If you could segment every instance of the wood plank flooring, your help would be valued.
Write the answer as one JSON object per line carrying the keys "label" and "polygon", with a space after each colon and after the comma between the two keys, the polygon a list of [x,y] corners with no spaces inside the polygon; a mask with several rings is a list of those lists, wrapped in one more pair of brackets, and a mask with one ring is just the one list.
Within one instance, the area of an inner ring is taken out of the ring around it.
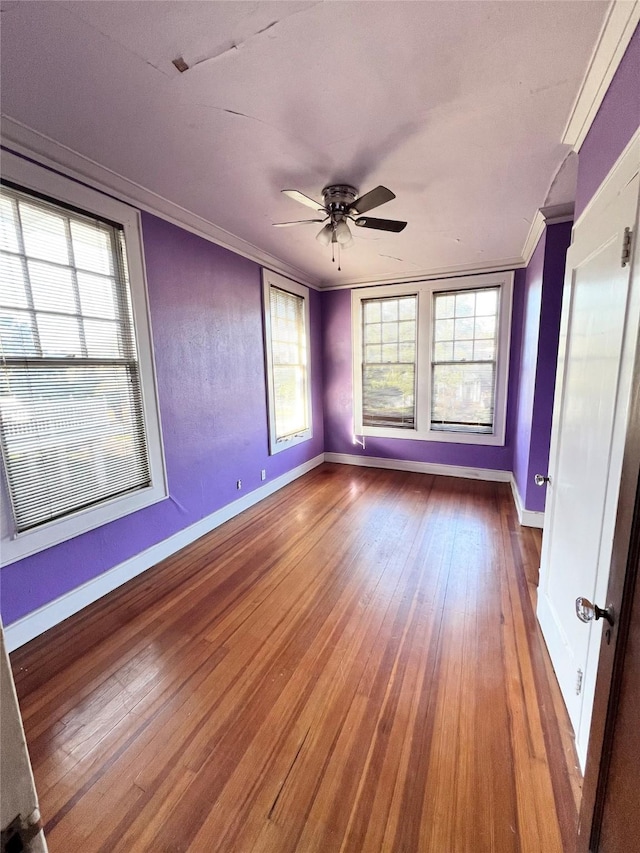
{"label": "wood plank flooring", "polygon": [[252,853],[396,851],[560,853],[572,850],[579,785],[567,722],[532,608],[541,534],[518,525],[508,485],[325,464],[13,654],[12,659],[50,853],[136,851],[234,851]]}

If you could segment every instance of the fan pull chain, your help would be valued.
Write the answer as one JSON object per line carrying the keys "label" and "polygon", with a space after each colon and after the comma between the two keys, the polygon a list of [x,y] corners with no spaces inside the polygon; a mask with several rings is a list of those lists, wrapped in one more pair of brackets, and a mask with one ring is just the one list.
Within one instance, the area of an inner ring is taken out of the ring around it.
{"label": "fan pull chain", "polygon": [[341,245],[342,244],[338,243],[338,271],[341,271]]}

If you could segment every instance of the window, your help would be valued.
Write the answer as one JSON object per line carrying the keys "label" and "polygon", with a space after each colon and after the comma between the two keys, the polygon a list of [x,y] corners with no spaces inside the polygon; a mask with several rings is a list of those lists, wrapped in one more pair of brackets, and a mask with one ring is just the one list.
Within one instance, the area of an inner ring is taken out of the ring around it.
{"label": "window", "polygon": [[362,366],[362,411],[363,423],[368,426],[394,426],[404,428],[413,428],[415,424],[415,403],[417,300],[415,295],[399,297],[389,297],[382,299],[367,299],[362,302],[363,361]]}
{"label": "window", "polygon": [[431,422],[431,429],[492,434],[494,424],[494,406],[496,382],[499,287],[433,294],[433,320]]}
{"label": "window", "polygon": [[7,563],[159,500],[166,495],[153,377],[136,211],[53,173],[45,174],[33,164],[11,160],[9,170],[26,176],[29,189],[6,182],[0,189],[0,432],[4,470],[5,510],[2,521],[3,559]]}
{"label": "window", "polygon": [[353,290],[352,295],[354,346],[354,432],[363,435],[498,445],[504,444],[510,322],[513,274],[502,273],[436,281]]}
{"label": "window", "polygon": [[263,271],[263,287],[269,421],[270,450],[272,454],[310,438],[312,434],[309,368],[310,359],[308,289],[303,286],[268,271]]}

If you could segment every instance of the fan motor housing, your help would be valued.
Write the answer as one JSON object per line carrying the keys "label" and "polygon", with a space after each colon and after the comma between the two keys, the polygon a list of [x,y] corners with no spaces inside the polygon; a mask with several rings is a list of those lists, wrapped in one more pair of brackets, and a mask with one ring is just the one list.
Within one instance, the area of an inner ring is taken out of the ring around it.
{"label": "fan motor housing", "polygon": [[345,214],[354,202],[358,193],[357,189],[349,185],[341,185],[328,185],[322,191],[323,198],[327,212]]}

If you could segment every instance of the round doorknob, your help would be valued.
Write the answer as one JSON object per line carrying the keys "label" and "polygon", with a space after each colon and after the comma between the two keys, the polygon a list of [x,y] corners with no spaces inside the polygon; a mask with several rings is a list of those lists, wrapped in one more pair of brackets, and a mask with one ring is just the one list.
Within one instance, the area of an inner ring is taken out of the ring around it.
{"label": "round doorknob", "polygon": [[608,608],[603,609],[592,603],[587,599],[583,597],[578,597],[575,603],[577,617],[582,621],[586,623],[594,620],[596,621],[603,617],[612,627],[614,623],[613,609],[610,605]]}
{"label": "round doorknob", "polygon": [[550,477],[543,475],[539,474],[535,474],[534,481],[537,486],[542,486],[546,484],[546,483],[550,483]]}

